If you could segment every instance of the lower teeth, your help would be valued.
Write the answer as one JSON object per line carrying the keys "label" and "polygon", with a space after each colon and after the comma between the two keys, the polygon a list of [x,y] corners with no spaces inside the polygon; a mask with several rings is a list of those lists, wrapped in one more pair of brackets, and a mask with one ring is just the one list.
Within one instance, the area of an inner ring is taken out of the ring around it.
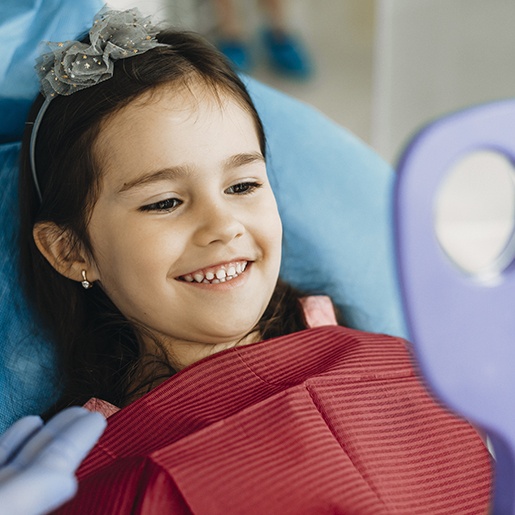
{"label": "lower teeth", "polygon": [[229,281],[237,277],[237,275],[233,275],[235,276],[228,276],[225,278],[220,278],[222,279],[214,278],[216,279],[209,280],[206,278],[202,281],[201,282],[205,284],[218,284]]}

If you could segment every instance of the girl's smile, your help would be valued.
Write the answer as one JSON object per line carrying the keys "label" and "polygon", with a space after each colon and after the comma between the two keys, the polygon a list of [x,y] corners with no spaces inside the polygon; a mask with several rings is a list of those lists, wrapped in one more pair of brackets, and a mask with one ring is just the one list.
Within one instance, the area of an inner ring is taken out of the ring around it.
{"label": "girl's smile", "polygon": [[[180,368],[218,350],[259,339],[255,329],[269,302],[278,278],[282,231],[274,197],[267,178],[265,163],[253,119],[239,103],[223,92],[214,92],[206,86],[191,85],[189,89],[171,90],[166,86],[130,103],[103,123],[95,148],[103,175],[101,190],[91,216],[89,231],[93,253],[88,269],[88,279],[97,281],[121,312],[147,334],[165,344],[175,365]],[[142,339],[152,346],[147,336]]]}
{"label": "girl's smile", "polygon": [[243,274],[250,265],[248,260],[244,259],[238,259],[233,261],[200,269],[178,277],[177,279],[183,281],[196,285],[200,283],[205,284],[214,285],[221,284],[232,281]]}

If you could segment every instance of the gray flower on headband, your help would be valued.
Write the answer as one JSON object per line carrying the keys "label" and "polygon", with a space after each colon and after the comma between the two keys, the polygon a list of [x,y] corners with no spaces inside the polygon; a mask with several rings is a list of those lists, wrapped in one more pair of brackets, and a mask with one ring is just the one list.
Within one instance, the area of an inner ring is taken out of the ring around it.
{"label": "gray flower on headband", "polygon": [[118,60],[138,55],[158,46],[166,46],[157,42],[155,35],[159,32],[153,25],[149,17],[143,17],[137,8],[124,11],[111,10],[106,6],[95,16],[93,25],[89,33],[90,45],[76,41],[54,42],[46,42],[51,51],[42,55],[37,59],[36,70],[41,81],[42,93],[48,98],[57,95],[69,95],[75,92],[97,84],[113,76],[113,63]]}

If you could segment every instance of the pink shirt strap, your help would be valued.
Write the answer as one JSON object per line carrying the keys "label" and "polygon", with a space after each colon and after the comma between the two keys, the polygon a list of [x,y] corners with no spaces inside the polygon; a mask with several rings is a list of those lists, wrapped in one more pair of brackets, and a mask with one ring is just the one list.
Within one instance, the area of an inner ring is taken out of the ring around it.
{"label": "pink shirt strap", "polygon": [[121,409],[108,402],[97,398],[91,398],[82,406],[92,412],[98,412],[102,414],[106,418],[107,418],[120,410]]}
{"label": "pink shirt strap", "polygon": [[299,299],[304,312],[304,316],[308,327],[312,328],[331,325],[338,325],[335,314],[333,305],[331,299],[327,296],[320,295],[318,296],[311,296],[303,297]]}

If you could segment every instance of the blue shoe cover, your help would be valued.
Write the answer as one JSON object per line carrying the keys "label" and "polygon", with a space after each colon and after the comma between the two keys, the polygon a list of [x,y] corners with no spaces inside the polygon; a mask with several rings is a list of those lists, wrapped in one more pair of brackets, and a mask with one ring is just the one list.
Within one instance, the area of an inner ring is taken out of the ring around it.
{"label": "blue shoe cover", "polygon": [[249,51],[245,43],[239,40],[222,39],[218,41],[217,46],[220,51],[229,59],[238,71],[249,72],[252,67]]}
{"label": "blue shoe cover", "polygon": [[290,34],[278,34],[271,30],[265,30],[263,34],[263,41],[272,67],[278,71],[284,74],[299,78],[309,78],[312,74],[312,63],[307,51],[301,41]]}

